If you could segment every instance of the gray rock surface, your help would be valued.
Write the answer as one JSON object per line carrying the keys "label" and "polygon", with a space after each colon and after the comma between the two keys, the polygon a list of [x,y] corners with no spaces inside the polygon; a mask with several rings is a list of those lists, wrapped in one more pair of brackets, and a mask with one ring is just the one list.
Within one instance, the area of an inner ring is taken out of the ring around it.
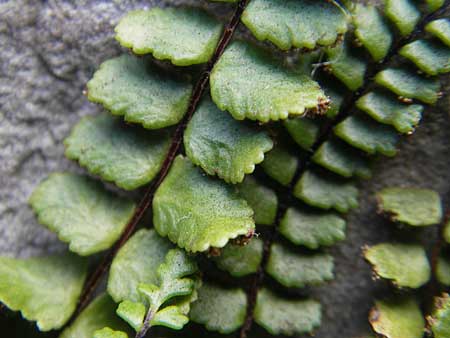
{"label": "gray rock surface", "polygon": [[[80,170],[77,166],[64,158],[62,141],[76,121],[83,115],[95,113],[100,108],[89,103],[82,94],[86,82],[101,62],[119,52],[118,45],[113,38],[113,27],[124,12],[136,8],[181,3],[186,1],[148,1],[118,0],[102,1],[22,0],[0,1],[0,254],[23,257],[62,250],[65,246],[51,233],[37,223],[26,202],[34,186],[51,172],[65,170]],[[390,159],[383,158],[377,162],[372,180],[361,182],[361,207],[349,216],[347,240],[333,249],[336,261],[336,280],[326,286],[310,289],[324,304],[323,324],[315,336],[319,338],[346,337],[357,337],[368,331],[367,314],[373,298],[383,294],[386,285],[372,282],[369,268],[361,257],[361,246],[397,237],[393,227],[375,212],[374,193],[383,187],[393,185],[418,186],[436,189],[448,201],[447,195],[450,187],[450,148],[449,97],[445,96],[435,108],[427,110],[422,124],[415,134],[403,140],[397,157]],[[422,239],[428,246],[435,236],[436,228],[423,231]],[[215,8],[222,8],[225,4],[209,4]]]}

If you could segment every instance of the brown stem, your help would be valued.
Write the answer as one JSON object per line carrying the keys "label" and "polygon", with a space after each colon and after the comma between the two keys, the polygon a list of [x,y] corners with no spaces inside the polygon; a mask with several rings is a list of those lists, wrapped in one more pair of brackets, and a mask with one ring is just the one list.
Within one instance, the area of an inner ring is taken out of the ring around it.
{"label": "brown stem", "polygon": [[260,265],[257,271],[252,280],[250,288],[247,293],[247,311],[245,320],[239,334],[240,338],[247,338],[247,333],[251,330],[253,323],[254,313],[258,292],[262,285],[264,280],[265,272],[265,267],[267,263],[268,259],[270,255],[270,248],[276,234],[276,230],[274,228],[268,238],[264,240],[263,253],[263,257]]}
{"label": "brown stem", "polygon": [[136,333],[135,338],[141,338],[145,337],[145,336],[151,325],[150,326],[151,321],[156,313],[156,310],[149,310],[145,317],[144,322],[141,329]]}
{"label": "brown stem", "polygon": [[114,258],[119,250],[127,241],[133,233],[144,214],[151,204],[154,194],[168,173],[173,162],[180,149],[185,128],[196,110],[201,99],[207,87],[210,74],[214,66],[228,45],[239,23],[241,15],[249,0],[240,0],[232,17],[224,30],[214,53],[196,84],[192,93],[187,111],[182,121],[175,130],[167,156],[164,161],[161,170],[157,176],[147,189],[132,217],[120,238],[104,257],[96,269],[88,278],[76,309],[71,319],[67,325],[72,322],[78,315],[89,303],[93,294],[102,278],[109,268]]}

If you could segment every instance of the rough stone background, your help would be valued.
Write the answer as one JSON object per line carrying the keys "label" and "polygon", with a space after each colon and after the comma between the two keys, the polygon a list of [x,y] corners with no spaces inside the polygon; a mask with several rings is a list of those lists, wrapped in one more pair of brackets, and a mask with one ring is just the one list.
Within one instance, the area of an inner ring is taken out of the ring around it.
{"label": "rough stone background", "polygon": [[[118,45],[113,38],[113,27],[124,13],[130,9],[182,3],[187,1],[116,0],[104,1],[20,0],[0,1],[0,254],[21,257],[58,251],[64,248],[55,236],[37,223],[26,202],[34,186],[51,172],[65,170],[81,170],[64,158],[62,141],[81,116],[97,112],[99,108],[87,102],[82,92],[87,81],[101,62],[119,52]],[[439,191],[448,205],[448,195],[450,184],[450,146],[449,97],[447,94],[436,107],[426,111],[422,124],[416,133],[401,142],[398,156],[392,159],[382,158],[377,162],[372,180],[361,182],[361,207],[349,215],[347,241],[332,249],[336,263],[336,280],[326,286],[309,290],[324,303],[323,325],[316,333],[316,338],[357,337],[368,332],[367,315],[373,299],[385,293],[386,285],[372,282],[370,270],[361,257],[361,246],[395,238],[398,232],[376,212],[374,193],[383,187],[394,185],[427,187]],[[435,227],[423,231],[419,236],[428,246],[437,232]],[[209,4],[208,6],[222,14],[229,12],[225,4]],[[16,333],[15,337],[25,337],[23,333]],[[206,3],[194,0],[190,3]]]}

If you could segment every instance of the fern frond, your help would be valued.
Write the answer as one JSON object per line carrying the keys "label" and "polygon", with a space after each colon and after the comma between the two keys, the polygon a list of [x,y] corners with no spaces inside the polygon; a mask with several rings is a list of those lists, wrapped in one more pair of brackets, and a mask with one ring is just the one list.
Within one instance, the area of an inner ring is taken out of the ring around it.
{"label": "fern frond", "polygon": [[[138,54],[149,54],[148,58],[125,55],[104,62],[88,84],[88,98],[136,127],[122,127],[120,119],[103,115],[82,120],[66,141],[66,156],[80,162],[89,172],[126,189],[133,189],[151,182],[138,206],[74,175],[64,174],[67,180],[45,182],[37,189],[31,202],[45,225],[56,230],[78,254],[88,255],[113,246],[89,279],[75,315],[81,311],[110,265],[107,291],[118,305],[117,312],[142,338],[149,327],[158,325],[180,330],[191,319],[210,330],[226,334],[241,328],[240,336],[245,338],[254,321],[273,335],[293,335],[313,331],[321,322],[321,304],[314,299],[287,298],[282,290],[323,283],[333,278],[333,257],[323,251],[312,251],[344,239],[345,221],[334,212],[346,213],[358,206],[358,190],[353,177],[368,178],[371,174],[370,155],[395,156],[398,133],[411,133],[419,122],[424,104],[434,104],[440,96],[439,81],[434,75],[448,72],[448,20],[436,20],[441,12],[418,19],[418,9],[410,2],[387,2],[386,16],[376,7],[358,4],[350,8],[351,15],[334,1],[290,0],[239,0],[234,14],[226,27],[201,9],[176,8],[135,11],[124,17],[116,29],[118,42]],[[422,246],[389,243],[367,248],[366,258],[374,264],[378,275],[404,287],[417,288],[427,282],[432,271]],[[281,49],[325,47],[298,62],[297,68],[284,66],[280,58],[246,40],[231,41],[240,19],[258,40],[269,41]],[[234,276],[251,276],[250,285],[244,292],[240,280],[232,288],[204,273],[206,281],[201,288],[197,282],[195,256],[186,253],[217,252],[222,248],[222,256],[212,259],[219,268]],[[101,317],[94,326],[82,323],[96,317],[97,302],[86,308],[67,330],[79,330],[95,337],[123,337],[127,333]],[[390,325],[403,313],[417,318],[416,304],[407,301],[405,310],[378,303],[377,332],[397,338],[398,328]],[[46,329],[63,325],[73,311],[84,277],[84,269],[69,281],[79,288],[69,294],[71,304],[64,304],[63,318],[41,325]],[[194,85],[184,73],[196,71],[177,68],[202,63],[207,63]],[[154,229],[134,230],[151,205]],[[436,37],[420,39],[417,32],[423,28]],[[266,276],[271,276],[279,291],[270,290]],[[429,0],[427,5],[434,10],[445,3]],[[25,313],[29,303],[10,306]],[[261,230],[261,239],[251,239],[257,226]],[[48,220],[42,214],[48,203],[51,212]],[[93,233],[91,222],[106,231]],[[414,333],[422,323],[404,328]],[[258,126],[252,121],[271,122],[268,126]],[[353,30],[343,39],[351,19]],[[253,177],[244,177],[254,172],[258,163],[262,166]],[[158,60],[169,60],[173,65],[152,61],[151,57]],[[267,180],[264,187],[257,181],[262,177]],[[273,126],[281,119],[284,129]],[[413,14],[408,17],[402,15],[404,9]],[[205,94],[209,82],[211,99]],[[175,125],[173,130],[155,131]],[[392,21],[399,34],[387,23]],[[413,258],[413,269],[406,263]],[[41,319],[33,314],[29,319]]]}

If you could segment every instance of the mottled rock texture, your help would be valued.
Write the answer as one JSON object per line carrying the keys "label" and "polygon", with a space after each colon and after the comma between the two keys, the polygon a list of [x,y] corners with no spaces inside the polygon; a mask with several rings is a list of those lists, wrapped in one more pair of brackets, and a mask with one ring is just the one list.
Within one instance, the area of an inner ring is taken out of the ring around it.
{"label": "mottled rock texture", "polygon": [[[113,37],[113,27],[124,13],[130,9],[179,4],[187,1],[129,0],[92,1],[32,0],[0,1],[0,254],[23,257],[57,251],[65,248],[55,236],[37,223],[27,201],[34,186],[52,171],[82,170],[64,158],[62,141],[81,116],[97,112],[100,108],[89,103],[82,93],[88,79],[103,60],[119,53],[120,49]],[[361,257],[361,247],[399,236],[393,226],[376,213],[374,193],[384,187],[393,185],[426,187],[437,190],[444,198],[448,207],[450,182],[450,143],[449,96],[445,95],[435,108],[427,109],[422,123],[415,134],[403,139],[398,156],[392,159],[382,158],[377,161],[374,177],[368,181],[361,181],[361,207],[350,215],[346,241],[332,249],[336,262],[336,280],[327,285],[308,290],[324,303],[323,324],[316,334],[316,338],[347,337],[359,337],[368,331],[367,314],[374,297],[384,295],[386,284],[372,282],[369,268]],[[430,247],[436,233],[436,227],[424,230],[420,239]],[[210,4],[209,7],[223,14],[230,13],[226,4]],[[205,1],[190,1],[205,5]],[[261,336],[259,330],[254,336]]]}

